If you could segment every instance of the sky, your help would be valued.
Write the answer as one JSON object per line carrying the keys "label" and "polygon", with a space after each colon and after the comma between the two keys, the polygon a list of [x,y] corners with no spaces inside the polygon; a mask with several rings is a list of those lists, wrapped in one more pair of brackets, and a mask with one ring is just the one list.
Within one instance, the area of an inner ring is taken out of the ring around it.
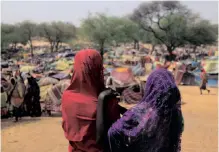
{"label": "sky", "polygon": [[[29,20],[40,23],[41,22],[59,21],[70,22],[79,27],[81,20],[87,17],[89,13],[95,13],[100,12],[105,13],[109,15],[122,16],[132,13],[133,10],[139,6],[142,1],[1,1],[1,22],[6,23],[13,23],[20,22],[24,20]],[[202,18],[210,20],[213,23],[218,23],[218,1],[181,1],[181,3],[185,5],[194,12],[199,13]]]}

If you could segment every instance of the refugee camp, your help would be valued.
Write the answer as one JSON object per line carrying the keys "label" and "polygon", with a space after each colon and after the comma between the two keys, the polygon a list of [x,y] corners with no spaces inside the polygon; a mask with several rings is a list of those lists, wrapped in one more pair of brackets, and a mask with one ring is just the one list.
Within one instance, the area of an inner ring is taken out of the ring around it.
{"label": "refugee camp", "polygon": [[2,1],[1,44],[1,147],[2,152],[112,152],[218,152],[218,102],[218,2],[192,1],[124,1],[113,2],[105,1],[79,1],[56,1],[10,2]]}

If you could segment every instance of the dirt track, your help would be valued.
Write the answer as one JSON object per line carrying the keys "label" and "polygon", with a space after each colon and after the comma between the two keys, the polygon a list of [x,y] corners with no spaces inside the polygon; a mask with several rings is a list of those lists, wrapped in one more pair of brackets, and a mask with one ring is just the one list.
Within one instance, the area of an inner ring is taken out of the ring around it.
{"label": "dirt track", "polygon": [[[218,139],[217,135],[218,131],[217,120],[218,120],[217,107],[218,109],[217,100],[217,89],[211,89],[210,95],[205,94],[200,96],[198,87],[180,87],[182,95],[183,102],[186,104],[182,105],[185,122],[185,130],[183,134],[182,143],[182,152],[218,152]],[[67,152],[67,148],[68,144],[67,140],[65,140],[61,126],[61,117],[54,117],[50,118],[46,117],[40,118],[24,118],[18,123],[13,123],[12,120],[2,120],[2,133],[1,131],[2,138],[2,152]]]}

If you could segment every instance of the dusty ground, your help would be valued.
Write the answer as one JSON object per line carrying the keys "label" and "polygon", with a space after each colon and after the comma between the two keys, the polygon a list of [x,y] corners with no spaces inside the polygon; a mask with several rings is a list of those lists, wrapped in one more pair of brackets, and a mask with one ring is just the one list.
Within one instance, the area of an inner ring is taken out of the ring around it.
{"label": "dusty ground", "polygon": [[[217,152],[218,148],[217,143],[218,143],[217,132],[218,131],[217,122],[218,117],[217,110],[217,89],[211,89],[211,94],[207,96],[207,94],[200,96],[199,91],[197,87],[180,87],[181,92],[183,100],[186,103],[182,106],[185,122],[185,130],[183,134],[182,143],[182,152]],[[61,126],[61,117],[54,117],[50,118],[46,117],[40,118],[23,118],[21,122],[15,124],[11,122],[13,120],[2,120],[2,131],[1,133],[2,137],[2,152],[67,152],[67,148],[68,142],[65,140]]]}

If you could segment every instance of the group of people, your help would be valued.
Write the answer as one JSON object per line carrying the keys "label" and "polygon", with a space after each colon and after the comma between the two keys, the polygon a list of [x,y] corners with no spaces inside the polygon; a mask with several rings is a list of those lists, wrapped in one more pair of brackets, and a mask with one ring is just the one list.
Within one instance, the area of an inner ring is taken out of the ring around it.
{"label": "group of people", "polygon": [[[175,82],[173,75],[164,67],[154,70],[147,79],[143,98],[132,108],[126,111],[119,106],[117,98],[113,96],[108,96],[106,101],[101,106],[99,99],[103,92],[107,90],[104,84],[103,63],[101,55],[95,50],[89,49],[85,49],[77,53],[75,57],[74,71],[72,77],[70,86],[64,91],[62,98],[62,126],[65,136],[69,143],[69,152],[139,152],[143,151],[154,152],[177,152],[181,150],[181,137],[184,125],[181,109],[181,99],[180,92]],[[104,124],[99,118],[101,117],[100,113],[104,113]]]}
{"label": "group of people", "polygon": [[41,116],[40,95],[40,90],[38,85],[35,79],[30,74],[26,74],[22,75],[19,69],[17,70],[16,70],[14,74],[10,73],[1,75],[1,117],[3,118],[7,118],[12,116],[15,117],[15,122],[17,122],[22,116],[26,116],[37,117]]}

